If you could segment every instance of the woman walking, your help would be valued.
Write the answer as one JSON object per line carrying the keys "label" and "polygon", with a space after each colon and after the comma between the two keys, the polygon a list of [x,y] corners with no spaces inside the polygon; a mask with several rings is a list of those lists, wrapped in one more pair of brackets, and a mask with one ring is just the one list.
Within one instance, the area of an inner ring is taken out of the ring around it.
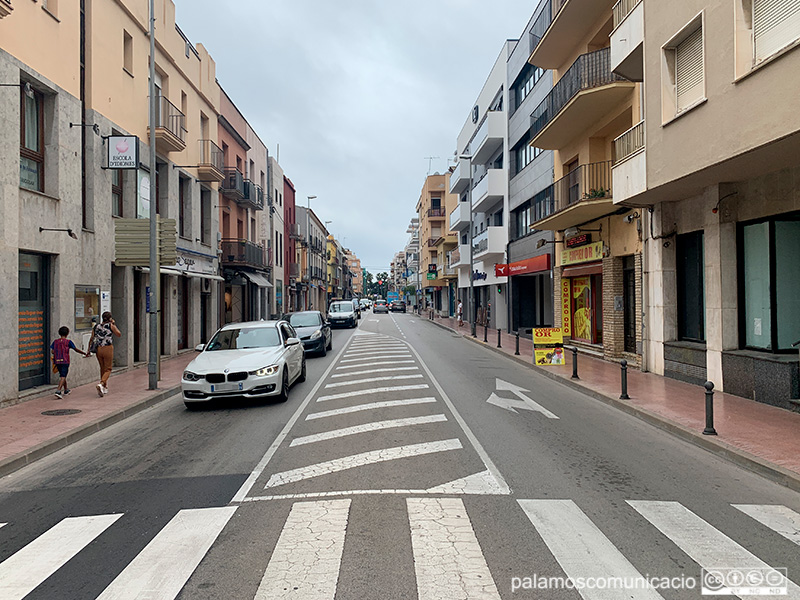
{"label": "woman walking", "polygon": [[90,344],[90,348],[94,348],[100,368],[101,380],[96,386],[98,394],[101,397],[108,393],[107,386],[113,363],[113,336],[121,337],[121,333],[117,327],[111,313],[107,311],[102,314],[102,322],[94,327]]}

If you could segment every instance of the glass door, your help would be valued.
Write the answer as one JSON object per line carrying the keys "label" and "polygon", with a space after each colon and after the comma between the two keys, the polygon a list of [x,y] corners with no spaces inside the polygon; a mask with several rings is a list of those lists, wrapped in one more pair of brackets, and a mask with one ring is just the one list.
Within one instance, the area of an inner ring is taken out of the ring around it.
{"label": "glass door", "polygon": [[48,346],[49,285],[49,261],[47,256],[19,252],[19,330],[18,343],[19,365],[19,390],[49,383],[50,377],[50,366]]}

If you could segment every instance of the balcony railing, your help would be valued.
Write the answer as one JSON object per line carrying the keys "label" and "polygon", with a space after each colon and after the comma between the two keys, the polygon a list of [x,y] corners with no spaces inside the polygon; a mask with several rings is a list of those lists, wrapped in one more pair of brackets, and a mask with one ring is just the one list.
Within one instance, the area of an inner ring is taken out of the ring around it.
{"label": "balcony railing", "polygon": [[185,123],[186,117],[182,112],[163,95],[159,95],[157,99],[156,128],[161,128],[166,130],[185,144],[186,130]]}
{"label": "balcony railing", "polygon": [[291,223],[290,226],[290,238],[296,240],[303,239],[300,231],[300,225],[297,223]]}
{"label": "balcony railing", "polygon": [[428,209],[427,214],[428,218],[442,218],[446,216],[446,209],[441,207],[437,208],[432,208]]}
{"label": "balcony railing", "polygon": [[644,121],[641,121],[614,140],[615,159],[614,164],[619,163],[640,149],[644,147]]}
{"label": "balcony railing", "polygon": [[443,239],[441,235],[436,235],[429,237],[427,241],[427,246],[429,247],[433,247],[437,246],[442,239]]}
{"label": "balcony railing", "polygon": [[293,262],[288,264],[289,277],[296,278],[300,277],[300,267],[299,263]]}
{"label": "balcony railing", "polygon": [[581,91],[609,84],[616,81],[627,81],[610,70],[610,48],[604,48],[599,50],[580,56],[555,85],[548,95],[531,114],[531,137],[538,135],[549,123],[553,121],[564,107]]}
{"label": "balcony railing", "polygon": [[446,253],[447,261],[447,267],[450,268],[457,264],[461,261],[460,252],[460,248],[456,248]]}
{"label": "balcony railing", "polygon": [[221,189],[222,193],[237,200],[243,198],[245,193],[244,188],[244,180],[243,175],[237,168],[224,168],[224,178],[221,185]]}
{"label": "balcony railing", "polygon": [[488,249],[489,237],[489,230],[487,229],[473,237],[473,253],[478,254]]}
{"label": "balcony railing", "polygon": [[200,177],[204,179],[207,178],[218,181],[224,177],[224,155],[222,150],[212,140],[206,139],[199,140],[200,152],[200,156],[198,164],[198,169]]}
{"label": "balcony railing", "polygon": [[554,17],[568,0],[547,0],[542,4],[542,8],[533,25],[530,31],[530,52],[532,53],[538,45],[542,38],[544,37],[552,22]]}
{"label": "balcony railing", "polygon": [[590,201],[602,199],[610,199],[612,195],[612,182],[611,161],[581,165],[538,194],[534,198],[534,223],[582,201]]}
{"label": "balcony railing", "polygon": [[263,210],[264,202],[264,198],[263,189],[252,181],[250,180],[243,180],[243,191],[242,204],[247,205],[256,210]]}
{"label": "balcony railing", "polygon": [[262,268],[268,266],[268,263],[265,251],[263,247],[247,240],[239,239],[230,239],[224,238],[220,241],[221,253],[221,261],[224,265],[239,266],[248,266]]}
{"label": "balcony railing", "polygon": [[613,14],[613,28],[615,29],[633,10],[642,0],[619,0],[614,6],[612,10]]}

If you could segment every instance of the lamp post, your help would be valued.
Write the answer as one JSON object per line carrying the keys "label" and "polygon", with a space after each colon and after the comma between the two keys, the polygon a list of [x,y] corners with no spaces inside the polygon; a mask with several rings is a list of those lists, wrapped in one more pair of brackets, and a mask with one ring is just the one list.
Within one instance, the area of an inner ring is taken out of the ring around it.
{"label": "lamp post", "polygon": [[156,195],[156,132],[156,112],[158,108],[155,90],[155,0],[150,0],[149,5],[150,18],[149,23],[150,53],[149,76],[149,92],[150,102],[149,119],[150,133],[149,137],[150,201],[149,213],[150,223],[150,292],[149,352],[148,362],[149,390],[157,389],[159,376],[159,355],[158,330],[160,273],[159,266],[157,226]]}
{"label": "lamp post", "polygon": [[476,320],[475,316],[476,310],[474,299],[474,259],[473,236],[473,218],[472,195],[473,179],[472,156],[469,154],[459,155],[459,159],[469,160],[469,191],[468,195],[469,211],[469,300],[468,308],[470,312],[471,330],[472,337],[476,337]]}
{"label": "lamp post", "polygon": [[306,233],[307,243],[306,250],[307,270],[308,276],[306,298],[306,304],[305,309],[309,310],[309,299],[311,291],[311,248],[310,225],[310,200],[316,199],[316,195],[309,195],[307,198],[306,229],[307,229]]}

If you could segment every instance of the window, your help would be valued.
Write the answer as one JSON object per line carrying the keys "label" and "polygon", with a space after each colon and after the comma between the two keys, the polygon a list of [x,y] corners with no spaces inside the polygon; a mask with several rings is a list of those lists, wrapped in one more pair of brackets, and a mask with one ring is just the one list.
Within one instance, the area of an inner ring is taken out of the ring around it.
{"label": "window", "polygon": [[746,347],[772,351],[792,351],[791,344],[800,339],[800,237],[800,215],[779,217],[758,223],[743,225],[740,230],[740,279],[742,340]]}
{"label": "window", "polygon": [[201,229],[201,243],[205,245],[210,245],[211,233],[211,192],[202,188],[201,193],[200,211]]}
{"label": "window", "polygon": [[189,187],[190,180],[181,176],[179,179],[179,217],[178,221],[179,231],[179,236],[183,238],[190,238],[190,226],[189,215],[191,196],[191,191]]}
{"label": "window", "polygon": [[704,58],[704,48],[702,18],[702,13],[696,17],[680,32],[662,48],[664,57],[662,64],[662,121],[667,122],[686,111],[698,105],[705,97]]}
{"label": "window", "polygon": [[127,31],[123,30],[123,67],[125,71],[133,77],[133,38]]}
{"label": "window", "polygon": [[527,140],[515,150],[515,158],[514,165],[515,171],[514,175],[518,174],[536,158],[542,154],[543,150],[532,146],[528,144]]}
{"label": "window", "polygon": [[513,109],[515,112],[533,89],[544,73],[544,69],[527,64],[516,81],[512,88],[514,92],[514,98]]}
{"label": "window", "polygon": [[119,217],[123,216],[123,169],[111,169],[111,181],[112,203],[112,216]]}
{"label": "window", "polygon": [[527,201],[512,212],[512,222],[514,225],[514,239],[518,239],[528,234],[530,229],[531,221],[531,201]]}
{"label": "window", "polygon": [[44,191],[44,121],[43,98],[42,94],[34,90],[30,95],[26,94],[24,88],[20,88],[21,106],[21,119],[20,128],[21,134],[20,157],[20,187],[36,191]]}
{"label": "window", "polygon": [[704,231],[698,231],[676,236],[676,266],[678,305],[678,340],[705,341],[705,303],[704,274]]}
{"label": "window", "polygon": [[48,12],[54,17],[58,17],[58,0],[42,0],[42,8]]}

